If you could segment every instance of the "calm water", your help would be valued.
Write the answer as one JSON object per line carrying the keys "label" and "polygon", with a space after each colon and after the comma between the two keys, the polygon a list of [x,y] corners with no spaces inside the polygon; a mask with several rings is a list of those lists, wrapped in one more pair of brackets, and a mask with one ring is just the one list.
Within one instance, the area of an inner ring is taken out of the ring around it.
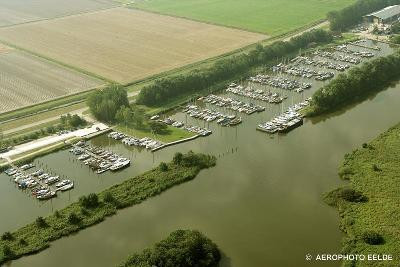
{"label": "calm water", "polygon": [[[201,172],[195,180],[176,187],[139,205],[121,211],[101,224],[88,228],[75,235],[52,243],[50,248],[38,254],[12,262],[9,266],[115,266],[133,252],[141,250],[164,238],[172,231],[178,229],[199,229],[218,244],[225,255],[224,266],[244,267],[251,266],[308,266],[313,264],[304,260],[305,254],[339,252],[342,235],[338,228],[338,216],[336,211],[323,203],[320,195],[340,185],[340,181],[337,175],[337,168],[345,154],[400,121],[400,83],[395,88],[391,88],[366,101],[339,113],[316,121],[308,121],[301,127],[284,136],[271,136],[254,130],[257,124],[267,120],[291,103],[295,103],[312,94],[315,88],[302,94],[284,92],[290,97],[281,105],[268,105],[265,112],[248,116],[242,115],[244,122],[236,128],[223,128],[214,123],[207,124],[180,113],[172,115],[191,124],[210,127],[214,132],[211,136],[165,149],[154,153],[124,146],[103,136],[92,140],[93,144],[103,146],[131,158],[135,162],[131,167],[115,175],[108,173],[101,175],[94,174],[65,150],[35,160],[39,166],[67,176],[76,181],[76,189],[45,203],[38,202],[16,188],[7,176],[0,175],[0,211],[3,215],[0,222],[0,232],[15,229],[31,221],[39,215],[45,215],[78,199],[80,195],[99,191],[145,171],[163,161],[169,161],[176,151],[194,151],[214,154],[219,159],[216,167]],[[331,262],[323,265],[336,267],[340,264]]]}

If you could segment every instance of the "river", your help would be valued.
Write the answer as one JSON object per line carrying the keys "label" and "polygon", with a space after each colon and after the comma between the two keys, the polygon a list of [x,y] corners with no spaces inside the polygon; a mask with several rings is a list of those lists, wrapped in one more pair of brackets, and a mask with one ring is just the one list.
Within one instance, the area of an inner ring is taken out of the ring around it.
{"label": "river", "polygon": [[[96,175],[78,161],[67,151],[61,151],[34,160],[38,166],[66,176],[74,180],[76,184],[75,189],[48,202],[38,202],[17,189],[7,176],[0,174],[0,211],[2,215],[0,231],[10,231],[32,221],[39,215],[43,216],[78,199],[81,195],[99,191],[143,172],[157,165],[162,161],[170,161],[176,151],[185,152],[191,150],[215,155],[218,159],[216,167],[202,171],[194,180],[173,188],[136,206],[119,211],[116,215],[99,224],[52,243],[50,248],[38,254],[22,258],[6,265],[14,267],[25,266],[57,267],[78,266],[115,266],[133,252],[138,252],[164,238],[172,231],[178,229],[198,229],[218,244],[224,254],[223,266],[239,267],[288,266],[340,266],[339,262],[309,262],[305,260],[305,254],[330,253],[340,253],[342,235],[338,226],[339,218],[336,210],[323,203],[322,194],[342,184],[337,175],[337,168],[345,155],[400,121],[400,84],[390,88],[365,101],[334,114],[320,118],[316,121],[306,120],[304,125],[285,135],[270,135],[256,131],[256,125],[267,120],[288,106],[312,94],[318,85],[302,94],[285,92],[289,97],[282,105],[265,104],[267,111],[248,116],[242,115],[243,123],[237,127],[223,128],[214,123],[206,124],[214,131],[211,136],[167,148],[154,153],[126,146],[103,135],[91,140],[92,144],[101,146],[129,157],[134,161],[131,167],[115,174]],[[194,119],[181,113],[171,115],[191,124],[205,125],[205,122]]]}

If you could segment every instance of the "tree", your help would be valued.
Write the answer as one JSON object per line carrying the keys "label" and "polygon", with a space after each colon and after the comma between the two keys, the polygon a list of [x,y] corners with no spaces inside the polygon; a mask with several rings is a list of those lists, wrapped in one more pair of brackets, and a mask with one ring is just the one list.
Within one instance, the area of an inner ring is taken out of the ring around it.
{"label": "tree", "polygon": [[13,236],[10,232],[6,232],[2,234],[4,235],[1,236],[1,240],[5,240],[3,241],[8,240],[13,240]]}
{"label": "tree", "polygon": [[173,158],[173,163],[177,165],[178,165],[182,162],[183,156],[183,154],[179,152],[175,153],[175,154]]}
{"label": "tree", "polygon": [[156,134],[164,134],[166,133],[168,128],[166,124],[155,121],[150,121],[149,124],[149,126],[152,132]]}
{"label": "tree", "polygon": [[384,240],[382,236],[378,233],[374,231],[367,231],[362,234],[362,238],[365,243],[372,245],[378,245],[384,243]]}
{"label": "tree", "polygon": [[114,122],[118,111],[122,106],[129,107],[129,102],[126,90],[122,86],[116,85],[112,85],[104,89],[96,91],[88,97],[87,104],[91,112],[98,120],[106,122]]}

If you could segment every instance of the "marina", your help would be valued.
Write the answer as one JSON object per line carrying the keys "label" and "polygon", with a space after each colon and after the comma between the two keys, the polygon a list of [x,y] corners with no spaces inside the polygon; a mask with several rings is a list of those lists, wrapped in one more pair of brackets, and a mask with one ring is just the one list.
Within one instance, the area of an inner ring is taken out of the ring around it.
{"label": "marina", "polygon": [[76,156],[79,161],[88,166],[97,174],[101,174],[107,171],[117,171],[127,167],[131,164],[131,160],[125,157],[123,157],[117,154],[99,147],[89,145],[81,141],[76,144],[73,147],[69,152]]}
{"label": "marina", "polygon": [[224,126],[234,126],[240,124],[242,121],[241,117],[237,117],[236,115],[229,115],[221,113],[221,112],[208,109],[202,109],[199,107],[195,105],[188,105],[183,110],[183,112],[188,114],[191,117],[209,122],[216,121],[219,125]]}
{"label": "marina", "polygon": [[74,182],[68,179],[61,179],[59,175],[55,175],[40,169],[30,172],[31,169],[35,168],[35,164],[26,164],[19,167],[13,164],[9,169],[7,169],[4,173],[11,177],[13,182],[17,185],[17,188],[24,191],[28,191],[32,196],[38,200],[47,200],[57,196],[57,192],[60,191],[64,192],[70,190],[74,188]]}
{"label": "marina", "polygon": [[244,113],[248,115],[250,115],[257,112],[261,112],[265,111],[265,107],[255,104],[251,103],[247,103],[227,97],[223,97],[216,95],[212,94],[208,95],[209,96],[199,98],[198,100],[215,105],[219,107],[224,107],[237,112]]}
{"label": "marina", "polygon": [[266,92],[261,89],[252,89],[251,86],[246,87],[246,88],[240,85],[235,85],[237,84],[233,83],[226,90],[226,92],[229,92],[233,94],[248,97],[252,99],[264,101],[268,103],[274,104],[278,104],[285,100],[288,97],[285,95],[281,96],[280,94],[276,93]]}

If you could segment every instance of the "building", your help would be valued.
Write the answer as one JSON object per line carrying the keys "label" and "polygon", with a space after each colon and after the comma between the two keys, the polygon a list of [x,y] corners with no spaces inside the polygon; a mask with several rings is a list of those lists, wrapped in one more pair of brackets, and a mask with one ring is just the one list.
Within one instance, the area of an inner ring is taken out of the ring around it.
{"label": "building", "polygon": [[392,5],[394,6],[389,6],[383,9],[373,13],[364,16],[364,20],[367,22],[375,24],[389,24],[399,19],[400,17],[400,5]]}

